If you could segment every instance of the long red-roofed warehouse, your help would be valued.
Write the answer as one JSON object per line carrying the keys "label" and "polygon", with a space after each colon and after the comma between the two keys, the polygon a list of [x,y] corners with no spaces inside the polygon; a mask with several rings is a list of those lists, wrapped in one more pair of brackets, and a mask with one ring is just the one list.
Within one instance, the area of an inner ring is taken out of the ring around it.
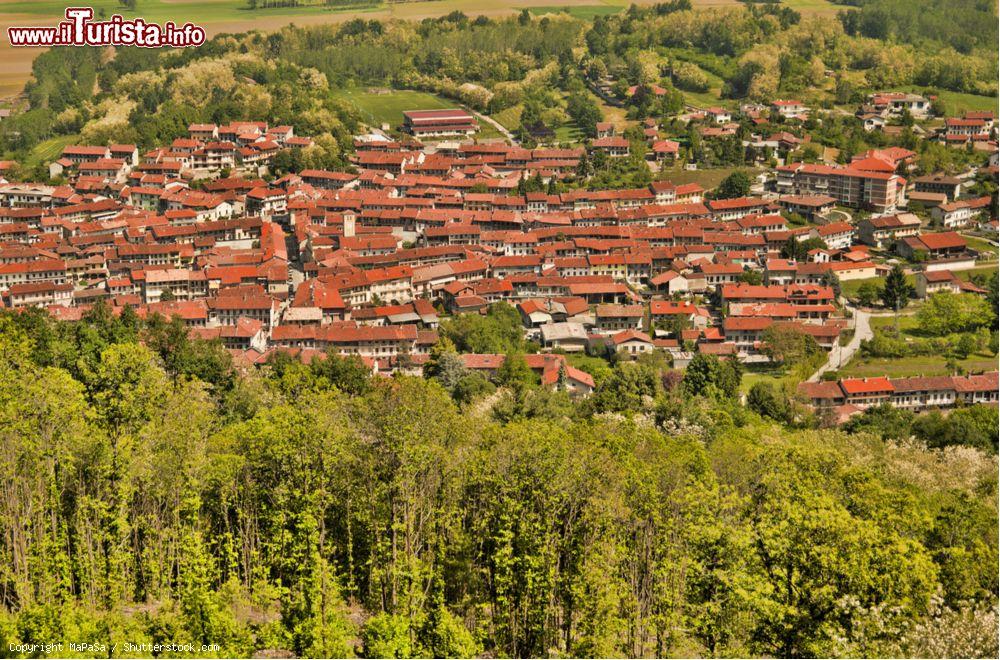
{"label": "long red-roofed warehouse", "polygon": [[446,110],[416,110],[403,112],[404,119],[403,130],[416,137],[428,137],[466,135],[474,134],[479,128],[477,120],[469,112],[459,109],[448,109]]}

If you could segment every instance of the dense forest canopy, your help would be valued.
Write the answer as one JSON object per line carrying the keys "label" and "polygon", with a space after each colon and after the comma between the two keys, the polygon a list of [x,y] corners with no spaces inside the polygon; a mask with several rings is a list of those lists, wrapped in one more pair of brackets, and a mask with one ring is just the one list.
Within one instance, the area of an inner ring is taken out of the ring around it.
{"label": "dense forest canopy", "polygon": [[893,0],[832,0],[840,4],[857,6],[859,10],[841,12],[839,17],[849,34],[860,34],[867,37],[894,40],[916,45],[949,46],[963,53],[970,53],[979,50],[995,52],[998,36],[998,25],[996,19],[997,4],[986,0],[960,0],[944,3],[933,0],[915,0],[904,3]]}
{"label": "dense forest canopy", "polygon": [[[597,392],[584,402],[539,387],[515,351],[492,384],[455,372],[452,338],[520,350],[502,337],[503,319],[447,327],[423,377],[373,378],[360,361],[332,356],[307,365],[281,353],[262,369],[237,367],[219,344],[190,339],[181,320],[139,319],[129,308],[117,318],[100,304],[77,323],[56,322],[40,311],[0,315],[0,429],[6,485],[0,498],[0,643],[58,641],[217,644],[207,655],[242,656],[266,649],[309,656],[647,656],[684,655],[839,656],[862,655],[989,656],[996,652],[997,474],[996,456],[962,445],[933,450],[914,440],[886,441],[862,425],[854,435],[793,424],[783,428],[755,413],[774,414],[766,397],[745,408],[736,401],[737,366],[700,355],[681,379],[658,375],[652,364],[620,363],[597,372]],[[996,428],[996,408],[980,422]]]}

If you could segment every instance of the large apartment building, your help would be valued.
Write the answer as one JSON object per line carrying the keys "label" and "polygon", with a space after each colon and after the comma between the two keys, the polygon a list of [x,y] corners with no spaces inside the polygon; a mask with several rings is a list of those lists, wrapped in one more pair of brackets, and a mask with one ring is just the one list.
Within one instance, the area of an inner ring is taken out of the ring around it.
{"label": "large apartment building", "polygon": [[814,164],[794,163],[777,168],[777,191],[783,195],[827,195],[834,198],[842,205],[885,213],[891,212],[905,202],[905,180],[896,174],[883,172],[865,171],[847,166],[843,167]]}

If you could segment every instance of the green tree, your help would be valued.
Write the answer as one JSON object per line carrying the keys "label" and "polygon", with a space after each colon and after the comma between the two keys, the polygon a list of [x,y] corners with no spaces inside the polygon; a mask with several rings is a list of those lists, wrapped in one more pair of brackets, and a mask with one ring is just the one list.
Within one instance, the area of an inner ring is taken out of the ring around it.
{"label": "green tree", "polygon": [[801,240],[793,236],[788,238],[782,246],[780,253],[783,258],[796,260],[804,262],[808,260],[808,253],[814,249],[826,249],[827,245],[823,240],[817,237],[808,238]]}
{"label": "green tree", "polygon": [[982,404],[957,410],[946,416],[934,411],[917,416],[912,425],[913,434],[927,442],[929,446],[938,448],[956,445],[973,446],[996,455],[998,443],[996,431],[998,418],[996,409]]}
{"label": "green tree", "polygon": [[860,285],[857,291],[856,296],[858,304],[864,307],[873,307],[878,300],[882,299],[883,295],[882,287],[876,282],[867,281]]}
{"label": "green tree", "polygon": [[898,408],[886,403],[866,409],[863,413],[850,419],[843,427],[847,432],[856,433],[864,431],[872,432],[885,439],[905,439],[910,435],[914,414],[907,410]]}
{"label": "green tree", "polygon": [[800,326],[788,324],[773,324],[764,330],[761,337],[763,343],[762,352],[770,358],[775,363],[790,367],[794,367],[804,364],[811,365],[822,358],[823,352],[812,335],[807,334]]}
{"label": "green tree", "polygon": [[442,581],[439,577],[434,583],[426,610],[427,614],[417,633],[417,642],[420,655],[436,658],[468,658],[478,656],[479,648],[470,632],[445,606]]}
{"label": "green tree", "polygon": [[[849,509],[815,487],[823,480],[816,468],[761,478],[749,504],[760,522],[753,525],[757,556],[763,568],[773,615],[760,618],[754,634],[766,649],[780,656],[829,655],[839,644],[837,630],[848,641],[866,642],[856,637],[861,628],[852,622],[842,629],[834,620],[865,620],[867,609],[890,602],[899,614],[882,625],[899,626],[906,617],[923,613],[932,594],[937,570],[928,552],[921,546],[865,517],[852,514]],[[851,605],[845,605],[844,597],[857,600]],[[773,463],[766,469],[775,470]]]}
{"label": "green tree", "polygon": [[448,338],[459,352],[480,353],[503,353],[523,351],[524,345],[523,328],[519,312],[513,307],[505,303],[492,304],[486,315],[474,314],[465,314],[443,322],[440,331],[442,336]]}
{"label": "green tree", "polygon": [[750,177],[743,171],[737,170],[728,175],[719,185],[715,191],[715,198],[720,199],[727,199],[743,197],[749,194],[751,183]]}
{"label": "green tree", "polygon": [[734,360],[721,360],[715,356],[697,353],[686,368],[682,384],[683,389],[691,396],[705,396],[716,393],[729,397],[735,397],[738,393],[743,371]]}
{"label": "green tree", "polygon": [[591,402],[595,410],[602,412],[613,412],[642,410],[647,400],[651,401],[658,394],[659,380],[655,371],[650,367],[630,362],[624,362],[618,364],[611,374],[599,383],[593,395]]}
{"label": "green tree", "polygon": [[570,95],[567,101],[567,113],[577,126],[583,131],[584,135],[591,138],[596,137],[596,124],[602,120],[602,115],[600,109],[590,96],[584,92],[579,92]]}
{"label": "green tree", "polygon": [[779,421],[788,421],[788,407],[783,398],[770,383],[758,382],[751,387],[747,396],[747,406],[759,415]]}
{"label": "green tree", "polygon": [[363,657],[370,658],[409,658],[414,656],[412,649],[409,624],[404,617],[383,613],[373,617],[366,622],[361,631],[361,638],[363,646]]}
{"label": "green tree", "polygon": [[341,356],[329,351],[323,359],[314,359],[310,365],[313,372],[318,378],[322,378],[331,385],[351,394],[361,395],[367,392],[370,386],[371,371],[358,356]]}
{"label": "green tree", "polygon": [[911,284],[907,280],[905,274],[901,265],[895,264],[888,275],[887,275],[883,284],[881,297],[886,307],[897,311],[904,308],[908,305],[910,297],[914,294],[914,290]]}
{"label": "green tree", "polygon": [[992,321],[992,312],[986,300],[976,294],[955,294],[948,292],[937,292],[928,297],[917,313],[917,320],[921,331],[929,335],[938,336],[974,330]]}
{"label": "green tree", "polygon": [[524,387],[535,383],[536,379],[525,359],[523,354],[519,353],[508,353],[504,358],[503,362],[497,370],[495,377],[496,384],[500,386],[512,387],[516,389]]}

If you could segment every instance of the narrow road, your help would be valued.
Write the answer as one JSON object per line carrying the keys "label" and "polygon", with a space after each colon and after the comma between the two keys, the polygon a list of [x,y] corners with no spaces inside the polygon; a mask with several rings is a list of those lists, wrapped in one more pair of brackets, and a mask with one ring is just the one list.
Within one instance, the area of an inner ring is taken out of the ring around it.
{"label": "narrow road", "polygon": [[869,324],[871,313],[845,305],[845,309],[851,309],[854,319],[854,334],[850,342],[845,346],[841,346],[838,340],[830,352],[826,363],[819,368],[807,381],[811,382],[818,382],[824,373],[838,369],[848,362],[860,347],[862,341],[871,339],[874,335]]}
{"label": "narrow road", "polygon": [[476,111],[469,109],[478,119],[491,125],[509,140],[515,146],[519,145],[513,134],[509,131],[501,124],[492,118]]}

